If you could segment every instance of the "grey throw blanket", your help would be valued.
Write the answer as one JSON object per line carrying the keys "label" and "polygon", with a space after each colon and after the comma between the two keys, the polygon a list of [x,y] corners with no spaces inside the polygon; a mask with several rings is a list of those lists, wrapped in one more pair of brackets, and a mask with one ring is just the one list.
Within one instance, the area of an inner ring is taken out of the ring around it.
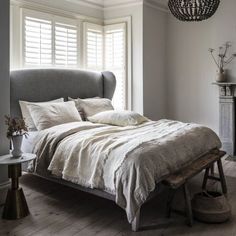
{"label": "grey throw blanket", "polygon": [[133,220],[139,208],[155,188],[156,184],[161,181],[164,177],[178,170],[212,149],[221,147],[221,142],[215,133],[211,130],[205,127],[199,125],[167,120],[160,120],[155,122],[151,121],[138,126],[120,127],[96,124],[88,122],[77,122],[60,125],[40,132],[35,141],[34,151],[38,157],[35,167],[36,173],[45,174],[49,171],[58,176],[66,180],[88,187],[101,189],[116,195],[116,203],[126,210],[127,216],[130,223]]}

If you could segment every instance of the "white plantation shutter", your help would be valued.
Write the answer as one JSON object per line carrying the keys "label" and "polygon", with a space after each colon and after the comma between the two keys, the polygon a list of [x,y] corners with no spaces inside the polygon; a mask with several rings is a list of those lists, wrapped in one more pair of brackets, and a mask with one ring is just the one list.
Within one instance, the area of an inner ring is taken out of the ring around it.
{"label": "white plantation shutter", "polygon": [[52,15],[35,11],[24,9],[23,14],[23,29],[24,27],[23,36],[23,66],[28,67],[50,67],[55,66],[72,68],[73,67],[78,67],[79,63],[79,47],[78,32],[79,28],[77,24],[77,20]]}
{"label": "white plantation shutter", "polygon": [[24,65],[27,66],[38,66],[40,65],[45,66],[52,65],[52,21],[26,16],[24,19],[24,52],[23,50],[24,58]]}
{"label": "white plantation shutter", "polygon": [[[116,109],[126,109],[128,104],[127,93],[128,82],[127,77],[131,75],[127,69],[127,46],[126,23],[112,24],[104,26],[86,22],[83,23],[83,31],[81,31],[79,27],[80,23],[77,19],[63,17],[46,13],[26,9],[22,9],[22,18],[23,22],[22,33],[22,53],[17,53],[22,56],[22,61],[21,65],[24,67],[66,67],[71,68],[80,67],[80,62],[79,58],[82,59],[82,65],[84,69],[99,71],[108,70],[114,73],[117,80],[117,84],[112,103]],[[83,35],[83,46],[82,51],[80,49],[80,39]],[[128,59],[130,63],[130,55]],[[80,52],[82,52],[82,58]]]}
{"label": "white plantation shutter", "polygon": [[103,70],[103,26],[98,25],[89,23],[84,23],[84,31],[85,43],[84,47],[85,53],[84,51],[85,56],[84,61],[85,59],[85,65],[86,69],[95,70],[95,71],[99,71]]}
{"label": "white plantation shutter", "polygon": [[58,66],[73,67],[77,67],[78,63],[78,47],[77,32],[77,28],[76,24],[65,24],[57,22],[55,22],[55,65]]}
{"label": "white plantation shutter", "polygon": [[126,23],[121,23],[123,24],[119,24],[109,25],[104,27],[105,43],[105,70],[111,71],[115,74],[117,82],[116,88],[113,99],[113,104],[116,109],[124,110],[127,106],[127,102],[126,81],[127,83],[126,76]]}
{"label": "white plantation shutter", "polygon": [[116,109],[122,110],[126,109],[127,105],[127,84],[126,61],[126,23],[107,25],[109,26],[102,26],[94,24],[88,23],[84,23],[84,53],[85,69],[100,71],[104,70],[108,70],[114,73],[116,77],[117,81],[116,89],[113,98],[113,104]]}

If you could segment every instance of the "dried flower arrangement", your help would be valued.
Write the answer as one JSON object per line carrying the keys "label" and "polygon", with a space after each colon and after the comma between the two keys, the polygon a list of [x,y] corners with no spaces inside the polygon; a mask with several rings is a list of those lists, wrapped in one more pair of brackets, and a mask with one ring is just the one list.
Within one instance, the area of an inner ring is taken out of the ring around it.
{"label": "dried flower arrangement", "polygon": [[7,132],[7,134],[6,134],[9,139],[15,136],[20,136],[22,135],[27,136],[28,134],[28,129],[25,123],[24,119],[18,118],[11,118],[11,117],[6,115],[5,118],[5,123],[8,127]]}
{"label": "dried flower arrangement", "polygon": [[228,57],[227,55],[228,53],[229,48],[232,46],[230,42],[226,42],[224,45],[219,47],[218,60],[217,59],[214,55],[214,53],[215,49],[210,48],[209,51],[213,59],[219,70],[219,73],[224,73],[225,67],[230,63],[231,63],[236,56],[236,53],[235,53]]}

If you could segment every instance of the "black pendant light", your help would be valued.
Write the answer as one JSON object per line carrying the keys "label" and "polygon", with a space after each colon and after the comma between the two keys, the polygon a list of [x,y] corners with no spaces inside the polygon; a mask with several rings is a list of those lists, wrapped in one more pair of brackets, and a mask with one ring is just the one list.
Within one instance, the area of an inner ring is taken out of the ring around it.
{"label": "black pendant light", "polygon": [[169,0],[168,5],[171,12],[176,18],[182,21],[200,21],[205,20],[209,18],[214,15],[220,3],[220,0]]}

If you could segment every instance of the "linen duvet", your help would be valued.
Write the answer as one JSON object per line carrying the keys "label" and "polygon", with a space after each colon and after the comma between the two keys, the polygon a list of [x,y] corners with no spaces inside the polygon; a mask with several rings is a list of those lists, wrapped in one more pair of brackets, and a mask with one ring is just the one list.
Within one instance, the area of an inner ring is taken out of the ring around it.
{"label": "linen duvet", "polygon": [[158,121],[149,121],[137,126],[133,126],[121,127],[108,125],[96,124],[89,122],[76,122],[59,125],[40,131],[34,141],[34,146],[33,150],[37,155],[37,159],[34,166],[34,171],[41,175],[46,175],[51,174],[71,182],[87,187],[100,189],[108,192],[116,196],[116,203],[121,207],[126,210],[128,221],[132,223],[137,211],[150,194],[155,188],[157,183],[167,176],[192,162],[212,149],[221,147],[221,143],[217,135],[210,129],[200,125],[168,120],[160,120]]}

